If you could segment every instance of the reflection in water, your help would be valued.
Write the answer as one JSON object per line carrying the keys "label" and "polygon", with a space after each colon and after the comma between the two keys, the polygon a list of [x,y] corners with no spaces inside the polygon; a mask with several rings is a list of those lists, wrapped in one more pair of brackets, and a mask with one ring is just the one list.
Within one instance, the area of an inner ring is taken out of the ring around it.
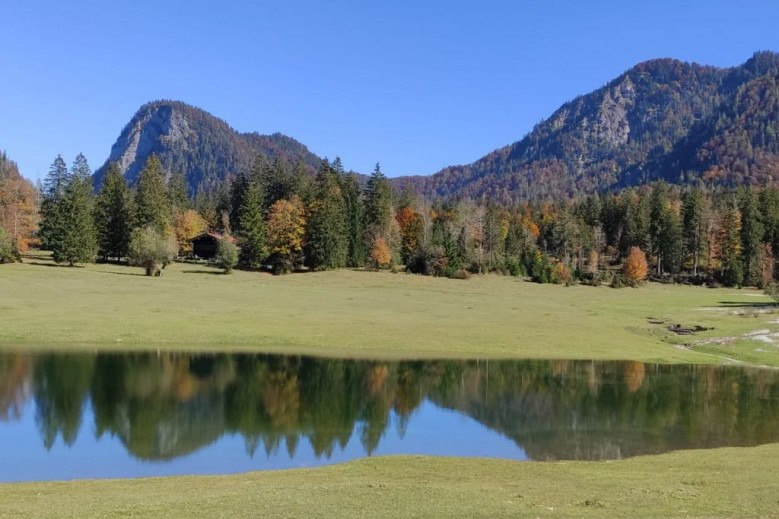
{"label": "reflection in water", "polygon": [[[100,354],[0,355],[0,423],[19,420],[29,398],[34,399],[35,419],[43,445],[49,450],[59,436],[67,446],[88,430],[82,422],[87,405],[91,408],[96,436],[115,435],[136,459],[167,460],[190,454],[226,435],[241,435],[249,455],[261,448],[269,454],[284,449],[292,459],[302,440],[308,441],[317,457],[328,458],[356,435],[366,455],[376,451],[390,423],[397,427],[401,437],[413,424],[412,414],[426,401],[467,416],[513,440],[532,459],[607,459],[686,448],[750,445],[779,441],[779,372],[731,367],[650,365],[633,362],[538,361],[414,361],[398,362],[339,360],[281,355],[152,353]],[[437,430],[433,433],[443,438],[452,431]]]}

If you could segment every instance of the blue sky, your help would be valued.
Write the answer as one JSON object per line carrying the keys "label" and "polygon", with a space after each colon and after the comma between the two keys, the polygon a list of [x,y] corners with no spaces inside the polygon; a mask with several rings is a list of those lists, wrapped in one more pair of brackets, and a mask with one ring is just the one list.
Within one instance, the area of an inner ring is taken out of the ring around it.
{"label": "blue sky", "polygon": [[43,177],[58,152],[70,163],[78,152],[83,152],[94,169],[103,163],[123,127],[142,104],[155,99],[176,99],[198,106],[227,121],[238,131],[281,132],[298,139],[320,156],[340,156],[347,168],[368,173],[378,161],[387,175],[430,174],[450,164],[469,163],[494,149],[519,139],[567,100],[597,88],[644,59],[667,57],[720,66],[737,66],[758,50],[779,51],[779,3],[774,0],[706,1],[449,0],[211,1],[200,0],[108,2],[101,0],[7,0],[0,9],[0,144],[28,178]]}

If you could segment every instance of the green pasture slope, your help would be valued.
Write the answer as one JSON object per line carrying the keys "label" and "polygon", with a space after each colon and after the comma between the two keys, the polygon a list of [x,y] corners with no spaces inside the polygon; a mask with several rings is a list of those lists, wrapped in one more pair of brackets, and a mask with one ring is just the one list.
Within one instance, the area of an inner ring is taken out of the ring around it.
{"label": "green pasture slope", "polygon": [[[735,362],[779,366],[779,339],[770,336],[779,330],[770,301],[757,291],[650,285],[637,289],[620,289],[539,285],[510,278],[482,275],[466,281],[348,270],[277,277],[259,273],[236,272],[228,276],[203,266],[172,265],[160,279],[143,277],[142,270],[106,264],[75,268],[57,267],[41,256],[20,264],[0,266],[0,349],[188,349],[306,353],[331,356],[406,358],[488,358],[628,359],[651,362],[712,363]],[[621,461],[533,463],[461,458],[397,457],[371,458],[329,467],[254,473],[229,476],[12,484],[0,485],[0,518],[11,517],[269,517],[779,517],[779,444],[753,448],[688,451]],[[674,324],[712,329],[691,335],[677,335],[666,328]]]}
{"label": "green pasture slope", "polygon": [[[770,334],[779,330],[770,300],[757,291],[648,284],[638,289],[613,289],[606,287],[539,285],[509,277],[478,276],[466,281],[398,274],[345,270],[282,276],[238,271],[230,275],[202,266],[176,264],[166,269],[163,278],[144,277],[141,269],[112,265],[93,265],[73,268],[56,266],[44,257],[34,257],[23,264],[0,265],[0,346],[7,348],[75,348],[128,349],[138,348],[276,351],[322,355],[400,358],[480,358],[628,359],[651,362],[722,363],[728,358],[762,365],[779,365],[779,339],[752,340],[745,335],[759,330]],[[712,328],[692,336],[676,335],[666,329],[671,324]]]}

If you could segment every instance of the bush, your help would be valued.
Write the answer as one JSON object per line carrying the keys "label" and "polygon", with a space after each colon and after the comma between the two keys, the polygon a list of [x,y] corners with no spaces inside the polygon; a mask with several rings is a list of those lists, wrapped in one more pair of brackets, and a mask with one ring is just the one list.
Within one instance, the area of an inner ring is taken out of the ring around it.
{"label": "bush", "polygon": [[0,228],[0,264],[5,263],[13,263],[21,260],[20,254],[15,242],[8,236],[2,228]]}
{"label": "bush", "polygon": [[454,279],[466,280],[471,278],[472,274],[467,270],[463,269],[459,269],[452,273],[450,277]]}
{"label": "bush", "polygon": [[224,274],[230,274],[238,262],[238,257],[239,255],[237,246],[226,239],[221,239],[218,243],[218,250],[215,258],[217,262],[224,270]]}
{"label": "bush", "polygon": [[623,274],[619,273],[615,273],[613,276],[610,284],[611,288],[622,288],[626,286],[626,280]]}
{"label": "bush", "polygon": [[506,260],[505,265],[510,275],[517,277],[526,275],[525,269],[519,259],[515,258],[510,258]]}
{"label": "bush", "polygon": [[161,233],[152,226],[141,229],[136,229],[132,235],[128,254],[129,264],[143,267],[147,276],[161,276],[161,270],[174,260],[178,252],[178,245],[173,235]]}
{"label": "bush", "polygon": [[431,246],[419,247],[409,260],[407,267],[408,271],[414,273],[433,276],[446,276],[450,275],[450,267],[448,257],[446,251],[443,246],[437,245]]}

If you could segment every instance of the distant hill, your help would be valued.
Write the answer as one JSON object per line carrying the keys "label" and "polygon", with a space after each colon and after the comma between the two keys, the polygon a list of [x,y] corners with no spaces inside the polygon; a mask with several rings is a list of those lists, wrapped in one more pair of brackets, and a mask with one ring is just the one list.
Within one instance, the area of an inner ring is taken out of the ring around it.
{"label": "distant hill", "polygon": [[121,170],[130,183],[134,185],[147,158],[152,154],[157,154],[167,172],[183,172],[192,195],[202,186],[206,190],[214,189],[225,178],[249,169],[256,156],[263,155],[271,161],[279,157],[294,164],[302,160],[313,169],[318,167],[321,159],[293,138],[277,133],[270,135],[237,132],[224,121],[198,108],[176,101],[156,101],[142,106],[121,132],[105,164],[95,172],[94,179],[95,186],[100,186],[109,162],[117,162]]}
{"label": "distant hill", "polygon": [[598,90],[566,103],[521,140],[492,152],[472,164],[448,167],[430,177],[407,177],[396,180],[400,184],[410,182],[426,194],[433,196],[488,196],[502,200],[555,198],[630,186],[661,179],[676,183],[700,179],[720,185],[773,183],[779,176],[779,55],[772,52],[759,52],[741,66],[725,69],[686,63],[671,59],[658,59],[639,64]]}

